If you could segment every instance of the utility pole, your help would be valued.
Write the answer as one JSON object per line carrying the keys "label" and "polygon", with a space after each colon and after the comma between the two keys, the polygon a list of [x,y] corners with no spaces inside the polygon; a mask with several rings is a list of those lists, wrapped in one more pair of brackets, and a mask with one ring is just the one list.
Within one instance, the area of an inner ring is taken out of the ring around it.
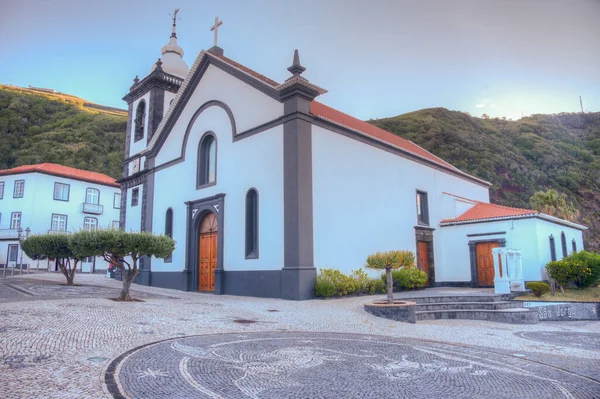
{"label": "utility pole", "polygon": [[582,115],[584,112],[582,102],[582,97],[580,94],[580,103]]}

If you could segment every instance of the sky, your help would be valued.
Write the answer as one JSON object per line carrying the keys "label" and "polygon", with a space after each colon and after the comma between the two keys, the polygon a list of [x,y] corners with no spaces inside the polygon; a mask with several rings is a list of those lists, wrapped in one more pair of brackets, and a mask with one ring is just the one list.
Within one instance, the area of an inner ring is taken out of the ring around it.
{"label": "sky", "polygon": [[213,43],[212,25],[216,16],[224,21],[219,30],[219,45],[228,57],[279,82],[288,78],[294,49],[298,48],[302,64],[307,68],[303,76],[330,92],[318,98],[324,103],[362,119],[388,117],[425,108],[440,107],[468,112],[475,116],[487,115],[517,119],[522,115],[580,111],[579,95],[587,112],[600,111],[600,0],[302,0],[163,0],[0,0],[0,83],[51,88],[101,104],[125,109],[124,97],[136,75],[143,78],[160,55],[160,48],[168,41],[171,30],[171,12],[179,7],[178,41],[185,51],[184,60],[191,66],[201,49],[209,49]]}

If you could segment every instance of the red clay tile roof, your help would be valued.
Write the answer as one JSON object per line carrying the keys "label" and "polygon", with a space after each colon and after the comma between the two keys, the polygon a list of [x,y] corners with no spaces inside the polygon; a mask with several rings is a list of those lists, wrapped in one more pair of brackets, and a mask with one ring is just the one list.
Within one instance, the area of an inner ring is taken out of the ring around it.
{"label": "red clay tile roof", "polygon": [[377,127],[369,123],[358,119],[316,101],[311,101],[311,112],[314,116],[325,119],[380,140],[391,144],[410,153],[414,154],[445,167],[460,172],[460,170],[420,147],[412,142],[387,131]]}
{"label": "red clay tile roof", "polygon": [[[382,129],[337,110],[316,101],[311,101],[311,113],[316,117],[324,119],[374,138],[392,145],[407,152],[418,156],[441,166],[445,168],[469,177],[474,178],[484,183],[489,184],[488,182],[470,175],[462,171],[410,141],[400,137],[392,133]],[[275,87],[280,84],[224,56],[219,56],[211,53],[207,53],[230,64],[231,65],[271,86]]]}
{"label": "red clay tile roof", "polygon": [[83,170],[52,163],[40,163],[42,164],[29,165],[25,165],[9,169],[0,170],[0,176],[5,175],[11,175],[25,173],[32,173],[36,172],[46,174],[64,177],[84,181],[110,186],[115,187],[120,187],[116,180],[104,174]]}
{"label": "red clay tile roof", "polygon": [[537,211],[519,208],[515,208],[477,201],[473,201],[475,205],[459,216],[453,219],[446,219],[441,221],[440,223],[452,223],[488,219],[502,218],[514,216],[535,215],[540,213]]}

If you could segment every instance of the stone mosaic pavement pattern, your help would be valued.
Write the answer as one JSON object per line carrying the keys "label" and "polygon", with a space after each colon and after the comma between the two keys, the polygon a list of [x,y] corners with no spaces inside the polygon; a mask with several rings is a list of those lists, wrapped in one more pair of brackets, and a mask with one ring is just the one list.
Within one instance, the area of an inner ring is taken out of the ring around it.
{"label": "stone mosaic pavement pattern", "polygon": [[[510,365],[513,360],[537,376],[541,367],[548,377],[559,368],[568,372],[551,377],[572,388],[567,378],[587,377],[588,385],[581,383],[583,396],[593,390],[592,381],[600,381],[600,350],[590,347],[574,347],[565,345],[565,341],[532,340],[518,333],[551,332],[568,337],[583,333],[598,334],[600,323],[591,321],[551,322],[529,326],[460,320],[429,321],[411,325],[374,317],[363,311],[362,304],[372,298],[356,298],[294,302],[273,299],[236,297],[182,292],[134,285],[135,294],[145,302],[121,303],[106,299],[119,290],[120,283],[98,275],[78,275],[75,280],[84,288],[80,296],[36,296],[32,299],[14,299],[0,303],[0,373],[4,377],[0,389],[0,398],[112,398],[102,382],[108,366],[122,354],[141,346],[168,339],[183,338],[192,340],[186,343],[193,348],[216,344],[213,337],[210,342],[194,341],[196,335],[221,335],[224,339],[232,334],[275,334],[284,337],[296,331],[307,333],[355,333],[401,340],[413,339],[430,340],[454,345],[466,345],[468,350],[482,350],[493,353],[482,360],[493,360],[494,355]],[[0,285],[9,284],[21,288],[19,281],[27,280],[22,286],[29,290],[32,285],[54,285],[63,283],[65,277],[55,274],[0,279]],[[339,371],[335,379],[338,385],[353,378],[343,372],[346,361],[325,359],[329,367]],[[138,381],[167,377],[157,374],[161,369],[141,364],[132,376],[138,377],[143,371],[149,375]],[[433,355],[412,351],[406,361],[415,363],[414,356],[422,356],[422,364],[434,361]],[[198,357],[187,356],[190,376],[203,363]],[[104,288],[94,292],[85,292],[85,286]],[[465,353],[460,352],[456,363],[464,362]],[[175,357],[185,354],[169,349]],[[255,323],[239,323],[235,321],[248,320]],[[393,361],[402,361],[402,357],[395,356]],[[135,398],[153,397],[141,395]]]}
{"label": "stone mosaic pavement pattern", "polygon": [[367,335],[316,333],[263,333],[207,335],[170,340],[141,348],[114,362],[107,372],[107,384],[115,397],[152,398],[363,398],[409,397],[414,398],[511,398],[522,397],[565,398],[595,398],[600,391],[600,383],[557,369],[518,358],[467,347],[413,340]]}

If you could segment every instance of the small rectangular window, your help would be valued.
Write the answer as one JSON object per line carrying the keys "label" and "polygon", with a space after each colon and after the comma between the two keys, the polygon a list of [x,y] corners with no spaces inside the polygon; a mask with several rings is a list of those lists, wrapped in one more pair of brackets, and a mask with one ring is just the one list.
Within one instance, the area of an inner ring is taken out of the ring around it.
{"label": "small rectangular window", "polygon": [[3,199],[4,192],[4,188],[5,184],[4,182],[0,182],[0,199]]}
{"label": "small rectangular window", "polygon": [[419,225],[424,225],[428,226],[429,224],[428,204],[427,193],[419,191],[418,190],[416,195],[417,209],[417,220]]}
{"label": "small rectangular window", "polygon": [[121,195],[120,193],[116,193],[114,194],[113,203],[113,208],[116,209],[120,209],[121,205]]}
{"label": "small rectangular window", "polygon": [[22,215],[21,212],[14,212],[11,214],[11,218],[10,229],[17,229],[21,227],[21,219]]}
{"label": "small rectangular window", "polygon": [[54,194],[53,199],[56,200],[65,201],[69,201],[69,196],[70,186],[67,184],[55,182],[54,189]]}
{"label": "small rectangular window", "polygon": [[14,190],[13,197],[16,198],[22,198],[24,194],[24,180],[16,180],[14,184]]}
{"label": "small rectangular window", "polygon": [[66,215],[56,214],[52,214],[51,230],[53,231],[57,231],[64,232],[67,230],[67,217]]}
{"label": "small rectangular window", "polygon": [[112,229],[118,229],[120,228],[120,224],[119,221],[112,221]]}
{"label": "small rectangular window", "polygon": [[577,252],[577,247],[575,239],[573,239],[572,242],[572,250],[573,252]]}
{"label": "small rectangular window", "polygon": [[131,206],[133,207],[138,206],[139,196],[139,188],[133,188],[132,191]]}

